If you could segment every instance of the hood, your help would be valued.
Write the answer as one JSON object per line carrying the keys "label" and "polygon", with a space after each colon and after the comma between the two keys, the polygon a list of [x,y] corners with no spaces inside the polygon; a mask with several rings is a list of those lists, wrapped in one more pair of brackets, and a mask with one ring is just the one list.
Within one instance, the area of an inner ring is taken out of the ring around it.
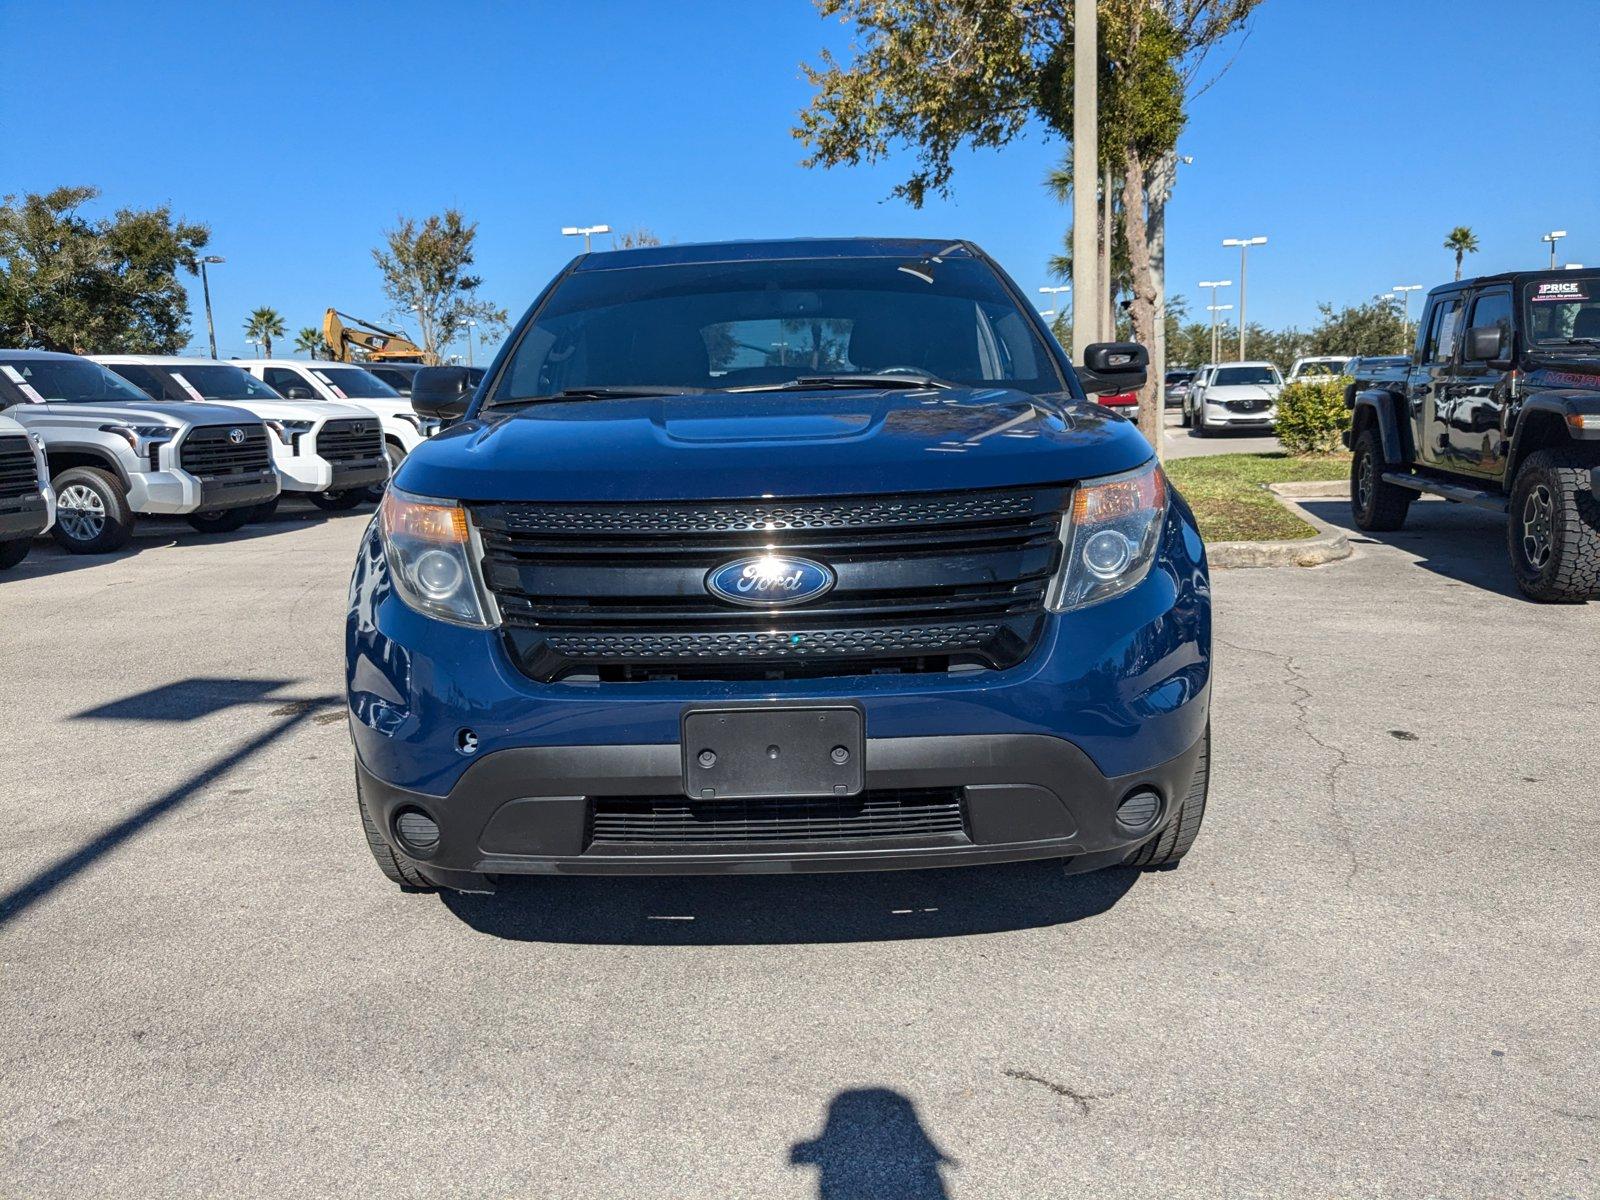
{"label": "hood", "polygon": [[415,412],[409,400],[403,397],[348,397],[342,400],[325,403],[325,407],[337,406],[361,410],[359,415],[375,415],[386,418],[403,417],[415,419]]}
{"label": "hood", "polygon": [[315,422],[334,419],[357,419],[370,418],[372,413],[345,403],[264,399],[209,401],[204,407],[213,412],[222,406],[242,410],[265,420],[290,421],[300,420]]}
{"label": "hood", "polygon": [[1005,389],[932,389],[726,394],[552,402],[452,427],[411,453],[399,471],[397,485],[416,494],[470,500],[679,500],[920,492],[1062,482],[1128,470],[1150,459],[1152,449],[1132,424],[1101,409],[1070,401],[1064,406]]}
{"label": "hood", "polygon": [[19,435],[26,436],[27,432],[24,426],[0,413],[0,436],[15,436]]}
{"label": "hood", "polygon": [[1232,385],[1210,385],[1205,390],[1205,399],[1212,401],[1231,401],[1264,398],[1276,400],[1281,390],[1281,384],[1234,384]]}
{"label": "hood", "polygon": [[146,402],[69,403],[57,402],[48,405],[51,416],[91,418],[106,422],[118,421],[127,423],[185,425],[255,424],[258,420],[252,413],[231,406],[205,402],[167,402],[154,400]]}

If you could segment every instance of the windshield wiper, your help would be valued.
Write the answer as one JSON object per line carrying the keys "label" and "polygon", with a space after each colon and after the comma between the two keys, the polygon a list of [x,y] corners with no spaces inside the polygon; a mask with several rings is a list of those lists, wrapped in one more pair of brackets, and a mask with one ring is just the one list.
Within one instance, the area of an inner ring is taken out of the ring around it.
{"label": "windshield wiper", "polygon": [[1545,341],[1537,344],[1566,346],[1571,345],[1600,345],[1600,338],[1592,337],[1568,337]]}
{"label": "windshield wiper", "polygon": [[667,395],[699,394],[707,389],[660,385],[590,385],[567,388],[551,395],[516,397],[491,402],[484,407],[491,409],[514,406],[555,402],[572,399],[645,398]]}
{"label": "windshield wiper", "polygon": [[927,373],[916,371],[895,371],[883,373],[841,373],[806,375],[787,382],[727,389],[738,392],[833,389],[872,389],[949,388],[957,386],[948,381]]}

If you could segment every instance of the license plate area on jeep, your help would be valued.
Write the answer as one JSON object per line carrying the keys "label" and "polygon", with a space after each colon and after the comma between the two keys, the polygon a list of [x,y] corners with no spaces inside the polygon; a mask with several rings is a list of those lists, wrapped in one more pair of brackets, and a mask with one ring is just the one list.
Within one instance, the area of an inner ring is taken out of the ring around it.
{"label": "license plate area on jeep", "polygon": [[696,800],[724,800],[857,795],[864,787],[864,715],[859,708],[842,704],[774,707],[696,708],[683,713],[681,735],[685,795]]}

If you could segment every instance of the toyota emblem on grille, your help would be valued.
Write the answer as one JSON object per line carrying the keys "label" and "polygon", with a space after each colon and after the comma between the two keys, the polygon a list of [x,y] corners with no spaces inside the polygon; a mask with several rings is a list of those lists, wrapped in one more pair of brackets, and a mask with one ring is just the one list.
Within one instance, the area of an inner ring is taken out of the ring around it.
{"label": "toyota emblem on grille", "polygon": [[710,593],[733,604],[762,607],[792,605],[815,599],[829,591],[836,583],[836,575],[828,566],[806,559],[770,554],[732,561],[712,570],[706,577],[705,586]]}
{"label": "toyota emblem on grille", "polygon": [[357,423],[351,426],[352,433],[358,435],[367,433],[367,427],[362,423]]}
{"label": "toyota emblem on grille", "polygon": [[235,445],[240,445],[244,444],[246,437],[245,431],[240,428],[233,428],[229,430],[228,437],[230,442]]}

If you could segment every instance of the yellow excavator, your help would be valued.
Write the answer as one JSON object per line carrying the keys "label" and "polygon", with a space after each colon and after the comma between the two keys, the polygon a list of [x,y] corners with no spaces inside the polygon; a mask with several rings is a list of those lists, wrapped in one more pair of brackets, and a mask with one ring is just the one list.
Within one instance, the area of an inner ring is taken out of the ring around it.
{"label": "yellow excavator", "polygon": [[402,363],[423,363],[427,362],[424,350],[399,332],[385,329],[372,323],[328,307],[324,316],[323,336],[335,361],[346,362],[372,361]]}

